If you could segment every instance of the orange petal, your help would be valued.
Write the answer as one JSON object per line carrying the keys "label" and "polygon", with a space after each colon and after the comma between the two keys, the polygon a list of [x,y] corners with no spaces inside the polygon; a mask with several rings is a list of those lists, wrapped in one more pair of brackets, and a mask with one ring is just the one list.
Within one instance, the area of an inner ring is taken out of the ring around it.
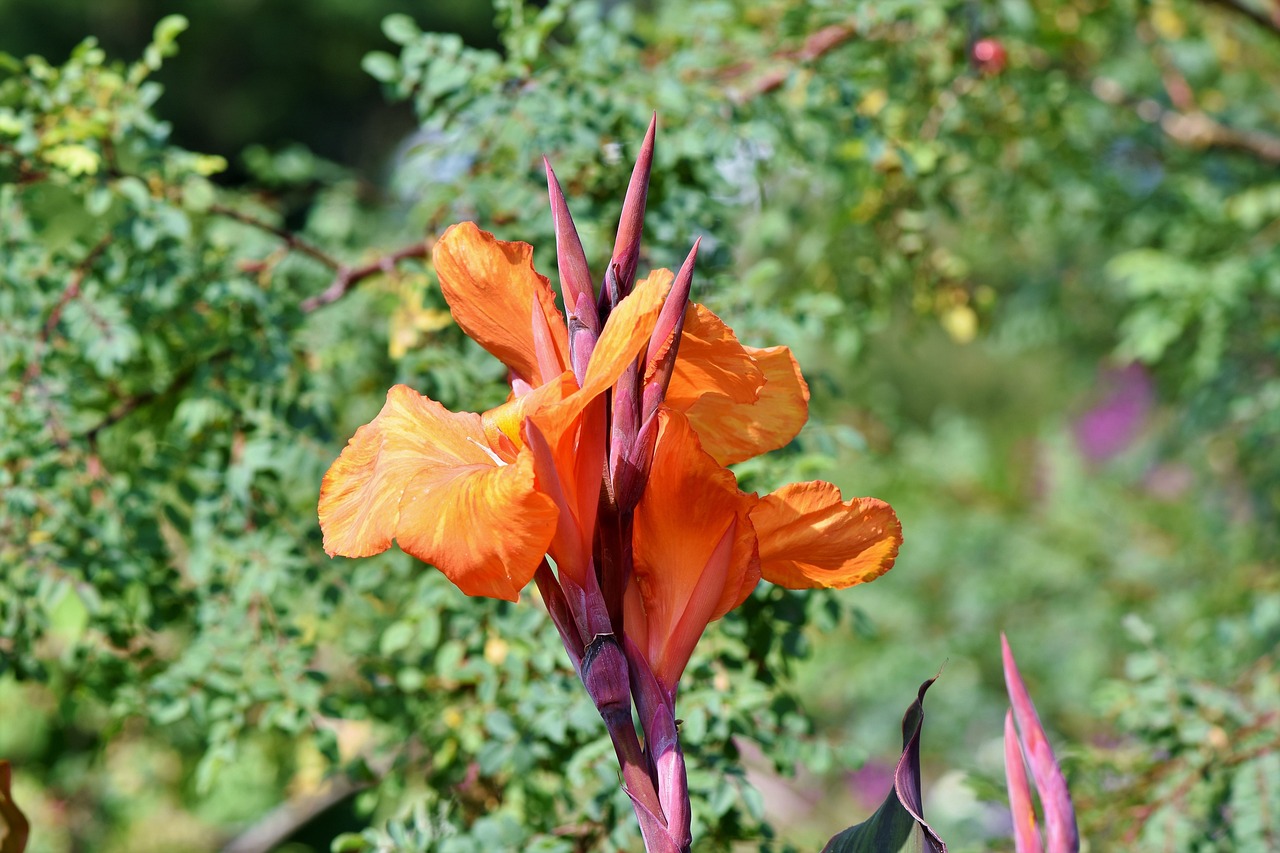
{"label": "orange petal", "polygon": [[638,283],[630,294],[611,312],[592,353],[582,385],[582,392],[585,399],[593,398],[615,383],[625,370],[647,346],[673,277],[669,270],[658,269]]}
{"label": "orange petal", "polygon": [[793,589],[825,587],[842,588],[873,580],[891,568],[902,541],[901,525],[892,508],[885,502],[872,498],[857,498],[842,502],[840,490],[830,483],[814,481],[788,485],[763,498],[751,512],[751,519],[758,534],[762,576],[771,582]]}
{"label": "orange petal", "polygon": [[386,550],[394,537],[406,552],[435,565],[466,593],[515,600],[538,566],[555,529],[557,513],[554,502],[536,490],[531,454],[521,453],[512,464],[503,464],[489,448],[480,415],[454,412],[400,384],[389,391],[386,404],[374,420],[358,430],[324,478],[318,507],[325,549],[330,555],[367,556]]}
{"label": "orange petal", "polygon": [[[763,373],[765,381],[755,402],[741,403],[726,394],[714,390],[692,398],[683,392],[678,402],[686,404],[685,412],[701,439],[704,448],[722,465],[730,465],[785,446],[797,435],[808,416],[809,389],[790,350],[784,346],[767,348],[742,347]],[[677,361],[677,372],[684,355],[682,348]]]}
{"label": "orange petal", "polygon": [[568,367],[567,331],[548,279],[535,271],[532,262],[532,247],[525,243],[500,241],[471,222],[463,222],[449,228],[433,249],[433,261],[440,279],[441,289],[456,321],[463,331],[509,367],[518,377],[535,387],[552,378],[539,368],[535,337],[530,320],[536,299],[546,319],[560,372]]}
{"label": "orange petal", "polygon": [[734,477],[701,448],[698,439],[683,414],[665,408],[660,411],[660,428],[649,481],[634,514],[634,574],[625,595],[625,633],[641,648],[657,676],[667,689],[673,689],[706,625],[743,602],[760,578],[755,536],[748,514],[756,499],[739,491]]}
{"label": "orange petal", "polygon": [[516,601],[522,588],[532,579],[553,536],[559,514],[553,500],[536,489],[532,454],[522,453],[512,465],[493,465],[463,466],[453,469],[434,468],[421,471],[410,483],[401,504],[396,539],[404,551],[436,566],[466,594]]}
{"label": "orange petal", "polygon": [[675,366],[666,397],[667,405],[686,412],[707,392],[721,395],[734,403],[755,404],[765,382],[765,375],[756,361],[724,322],[704,306],[694,303],[687,307]]}
{"label": "orange petal", "polygon": [[590,569],[596,520],[603,480],[602,473],[606,460],[606,422],[603,397],[599,397],[589,403],[584,412],[570,406],[553,406],[534,414],[525,424],[525,441],[534,456],[538,489],[553,498],[559,509],[558,527],[549,549],[559,571],[572,577],[579,586],[586,586],[585,573]]}
{"label": "orange petal", "polygon": [[503,455],[503,450],[510,448],[513,454],[515,448],[523,447],[522,427],[526,418],[532,414],[561,401],[578,390],[572,372],[566,371],[545,384],[537,387],[520,397],[512,397],[502,404],[482,414],[481,419],[489,445]]}

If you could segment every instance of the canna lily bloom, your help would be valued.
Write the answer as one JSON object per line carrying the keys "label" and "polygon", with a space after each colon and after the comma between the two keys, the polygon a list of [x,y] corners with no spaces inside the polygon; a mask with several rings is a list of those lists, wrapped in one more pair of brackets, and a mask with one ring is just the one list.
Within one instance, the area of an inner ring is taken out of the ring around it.
{"label": "canna lily bloom", "polygon": [[517,397],[483,414],[453,412],[402,384],[392,388],[380,414],[356,433],[322,481],[318,511],[327,554],[362,558],[386,550],[394,539],[404,551],[439,568],[464,593],[514,601],[534,575],[548,550],[566,570],[583,567],[589,552],[603,459],[603,414],[593,405],[646,344],[664,295],[661,281],[641,283],[610,317],[594,349],[581,385],[565,367],[565,327],[545,318],[555,308],[548,280],[533,271],[528,244],[504,243],[467,222],[448,229],[433,252],[444,293],[461,328],[509,365]]}
{"label": "canna lily bloom", "polygon": [[[844,500],[836,486],[821,482],[794,484],[762,496],[742,492],[727,466],[788,444],[807,420],[809,390],[789,349],[746,347],[714,312],[689,300],[698,243],[677,273],[658,269],[637,283],[634,279],[656,126],[651,123],[628,189],[612,257],[597,292],[559,183],[547,164],[564,308],[562,317],[548,279],[536,272],[528,244],[502,241],[469,222],[450,227],[432,250],[442,292],[459,327],[507,366],[512,397],[485,413],[455,413],[404,386],[393,387],[380,414],[358,430],[324,478],[318,505],[328,554],[367,557],[397,542],[404,551],[436,566],[466,594],[513,600],[534,579],[576,669],[607,725],[649,852],[682,853],[691,846],[687,785],[674,708],[678,682],[706,625],[740,605],[762,578],[791,588],[845,587],[875,579],[891,567],[901,541],[901,526],[889,505],[871,498]],[[642,745],[632,721],[633,704],[644,736]]]}
{"label": "canna lily bloom", "polygon": [[[432,251],[443,293],[460,328],[508,366],[515,396],[508,403],[483,414],[454,413],[403,385],[392,387],[382,412],[356,434],[323,480],[319,512],[328,554],[362,558],[386,550],[394,538],[405,551],[438,567],[467,594],[514,600],[533,575],[567,514],[570,529],[552,554],[559,567],[583,566],[588,560],[598,498],[602,435],[588,435],[603,417],[590,417],[590,404],[609,388],[651,339],[660,308],[675,278],[668,270],[656,270],[609,316],[579,388],[569,368],[567,333],[548,280],[535,271],[529,244],[501,241],[469,222],[449,228]],[[663,408],[665,434],[674,415],[683,415],[678,430],[689,449],[677,453],[675,436],[657,445],[663,461],[649,481],[686,483],[666,498],[642,498],[638,518],[645,520],[642,555],[654,554],[636,579],[654,589],[648,566],[684,564],[654,550],[661,539],[684,542],[697,526],[675,524],[692,517],[681,506],[716,483],[735,481],[723,467],[789,443],[807,418],[808,389],[788,347],[753,348],[740,345],[730,328],[704,306],[689,303]],[[760,560],[733,560],[733,574],[744,586],[710,611],[709,622],[738,605],[760,577],[793,588],[847,586],[875,578],[891,566],[901,535],[891,508],[873,499],[845,506],[829,483],[784,488],[744,509],[743,531],[759,526],[782,536],[763,540]],[[561,447],[537,453],[527,438],[530,428],[542,433]],[[655,596],[650,608],[663,610]]]}

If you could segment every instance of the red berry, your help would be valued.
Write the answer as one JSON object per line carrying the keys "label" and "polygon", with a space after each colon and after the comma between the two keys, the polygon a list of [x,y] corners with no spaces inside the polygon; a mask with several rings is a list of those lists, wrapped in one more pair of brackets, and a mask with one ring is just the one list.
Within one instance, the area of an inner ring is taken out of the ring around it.
{"label": "red berry", "polygon": [[998,39],[992,38],[982,38],[974,43],[971,52],[972,60],[979,71],[985,74],[994,75],[998,74],[1006,67],[1008,58],[1006,49]]}

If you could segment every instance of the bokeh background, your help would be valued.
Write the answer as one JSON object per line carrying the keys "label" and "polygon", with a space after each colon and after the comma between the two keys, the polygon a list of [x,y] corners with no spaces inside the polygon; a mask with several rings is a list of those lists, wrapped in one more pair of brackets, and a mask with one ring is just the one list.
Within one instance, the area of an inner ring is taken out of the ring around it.
{"label": "bokeh background", "polygon": [[943,670],[925,705],[926,811],[955,850],[1012,850],[1002,790],[1000,631],[1007,633],[1067,772],[1090,850],[1260,851],[1280,848],[1280,577],[1280,10],[1262,0],[1074,0],[978,2],[455,2],[4,0],[0,5],[0,452],[0,756],[15,764],[15,797],[34,823],[30,851],[638,850],[603,728],[572,677],[540,603],[471,600],[399,552],[356,562],[324,557],[313,510],[322,472],[397,381],[456,408],[480,409],[503,398],[501,368],[453,327],[426,257],[431,238],[459,219],[535,245],[538,268],[555,278],[541,155],[554,162],[594,264],[606,259],[632,158],[654,109],[661,125],[642,265],[673,265],[703,237],[694,296],[728,319],[745,343],[791,345],[813,388],[812,422],[789,449],[738,467],[748,490],[816,476],[893,503],[907,538],[895,570],[866,588],[803,595],[763,586],[744,607],[708,630],[681,695],[700,850],[814,850],[885,797],[898,748],[898,722],[920,682]]}

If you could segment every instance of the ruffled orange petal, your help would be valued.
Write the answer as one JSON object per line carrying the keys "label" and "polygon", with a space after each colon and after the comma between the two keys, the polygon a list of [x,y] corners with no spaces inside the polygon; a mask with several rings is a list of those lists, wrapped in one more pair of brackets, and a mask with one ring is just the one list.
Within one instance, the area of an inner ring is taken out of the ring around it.
{"label": "ruffled orange petal", "polygon": [[536,490],[532,455],[523,452],[510,464],[503,463],[488,446],[480,415],[454,412],[400,384],[389,391],[386,404],[374,420],[358,430],[324,478],[318,508],[326,551],[331,555],[365,557],[386,550],[394,538],[406,552],[436,566],[465,593],[514,600],[533,575],[551,539],[558,518],[554,501]]}
{"label": "ruffled orange petal", "polygon": [[691,302],[686,309],[677,357],[665,400],[668,405],[680,411],[689,411],[703,395],[713,393],[737,404],[752,404],[756,402],[765,383],[765,376],[759,365],[726,324],[705,306]]}
{"label": "ruffled orange petal", "polygon": [[684,415],[665,408],[659,411],[660,423],[650,478],[634,514],[634,573],[624,598],[624,631],[644,653],[659,680],[667,689],[673,689],[706,625],[740,604],[757,584],[760,576],[755,534],[748,516],[756,498],[739,492],[734,476],[704,451]]}
{"label": "ruffled orange petal", "polygon": [[559,514],[553,501],[536,488],[532,454],[522,453],[513,464],[501,466],[477,466],[424,470],[410,482],[400,506],[401,514],[395,537],[404,551],[436,566],[466,594],[514,601],[533,577],[553,536]]}
{"label": "ruffled orange petal", "polygon": [[440,279],[441,289],[455,319],[464,332],[507,365],[520,378],[534,387],[554,377],[540,369],[531,319],[536,301],[546,319],[559,373],[568,367],[567,330],[548,279],[535,271],[532,262],[532,247],[526,243],[501,241],[468,221],[449,227],[433,249],[433,261]]}
{"label": "ruffled orange petal", "polygon": [[815,481],[788,485],[761,499],[750,515],[759,539],[761,570],[765,580],[793,589],[825,587],[842,588],[873,580],[891,569],[902,540],[901,525],[892,508],[885,502],[872,498],[859,498],[843,501],[840,491],[830,483]]}
{"label": "ruffled orange petal", "polygon": [[[731,396],[714,390],[698,395],[682,394],[678,401],[687,405],[684,411],[702,441],[703,446],[721,465],[730,465],[785,446],[798,434],[808,417],[809,389],[789,348],[778,346],[767,348],[742,347],[763,373],[764,383],[756,400],[744,403],[735,401]],[[677,358],[677,372],[684,355],[683,348]]]}

